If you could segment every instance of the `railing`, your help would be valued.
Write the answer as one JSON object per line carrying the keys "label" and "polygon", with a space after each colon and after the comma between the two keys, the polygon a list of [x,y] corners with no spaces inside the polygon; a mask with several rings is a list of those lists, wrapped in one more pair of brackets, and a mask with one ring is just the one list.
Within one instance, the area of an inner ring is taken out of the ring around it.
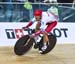
{"label": "railing", "polygon": [[[12,2],[0,2],[0,22],[27,22],[33,18],[33,14],[34,10],[39,9],[43,10],[44,11],[52,11],[53,12],[58,16],[59,22],[75,22],[75,17],[74,19],[75,15],[75,4],[73,3],[62,3],[64,4],[60,3],[30,3],[32,4],[32,8],[29,10],[24,7],[24,3],[14,2],[10,3]],[[52,8],[50,7],[54,7],[54,9]]]}

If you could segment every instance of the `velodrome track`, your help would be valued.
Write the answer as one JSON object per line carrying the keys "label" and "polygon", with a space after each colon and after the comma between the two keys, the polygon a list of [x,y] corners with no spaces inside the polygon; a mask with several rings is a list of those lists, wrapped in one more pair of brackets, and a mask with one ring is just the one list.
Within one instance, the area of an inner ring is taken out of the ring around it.
{"label": "velodrome track", "polygon": [[58,44],[60,45],[57,44],[53,50],[49,53],[45,55],[42,55],[38,53],[38,51],[32,48],[29,52],[22,56],[18,56],[14,54],[13,47],[1,47],[0,45],[0,64],[75,64],[75,44]]}

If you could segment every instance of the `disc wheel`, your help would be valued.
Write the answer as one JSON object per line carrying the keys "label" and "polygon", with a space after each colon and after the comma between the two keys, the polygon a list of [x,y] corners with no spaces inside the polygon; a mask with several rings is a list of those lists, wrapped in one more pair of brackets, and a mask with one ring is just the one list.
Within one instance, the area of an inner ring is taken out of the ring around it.
{"label": "disc wheel", "polygon": [[[48,35],[49,41],[49,43],[47,49],[40,54],[47,54],[49,52],[55,47],[56,43],[57,40],[55,35]],[[39,43],[39,48],[40,50],[43,45],[43,36],[40,42],[39,41],[40,45]]]}
{"label": "disc wheel", "polygon": [[[17,40],[15,46],[14,46],[14,51],[16,55],[23,55],[30,50],[33,44],[34,39],[32,38],[28,41],[29,38],[31,38],[28,35],[26,35],[22,37],[19,40]],[[28,41],[28,42],[27,41]]]}

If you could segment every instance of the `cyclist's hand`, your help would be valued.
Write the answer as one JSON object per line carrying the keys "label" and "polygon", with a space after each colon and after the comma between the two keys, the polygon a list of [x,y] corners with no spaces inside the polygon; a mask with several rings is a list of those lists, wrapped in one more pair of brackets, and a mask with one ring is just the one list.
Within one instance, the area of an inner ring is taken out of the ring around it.
{"label": "cyclist's hand", "polygon": [[23,30],[27,30],[29,28],[23,27],[22,28]]}

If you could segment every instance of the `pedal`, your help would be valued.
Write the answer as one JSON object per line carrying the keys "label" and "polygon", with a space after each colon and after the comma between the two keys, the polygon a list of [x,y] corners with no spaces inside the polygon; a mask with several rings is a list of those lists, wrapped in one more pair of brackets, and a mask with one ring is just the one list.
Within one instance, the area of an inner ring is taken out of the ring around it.
{"label": "pedal", "polygon": [[34,47],[35,49],[39,48],[39,43],[35,44],[34,43]]}

